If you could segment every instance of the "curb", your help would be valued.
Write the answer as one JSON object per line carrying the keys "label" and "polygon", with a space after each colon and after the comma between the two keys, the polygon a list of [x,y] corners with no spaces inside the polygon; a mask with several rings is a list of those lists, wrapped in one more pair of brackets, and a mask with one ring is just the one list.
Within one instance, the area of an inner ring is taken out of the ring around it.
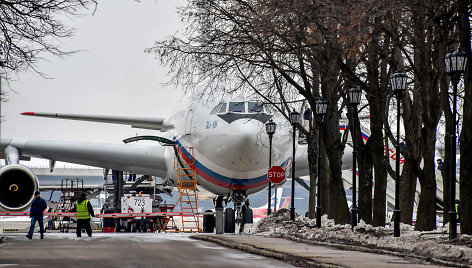
{"label": "curb", "polygon": [[261,255],[267,257],[273,258],[284,262],[298,267],[312,267],[327,268],[342,267],[334,264],[324,263],[310,258],[273,250],[264,248],[260,248],[249,244],[240,243],[236,243],[230,239],[226,239],[223,237],[218,237],[206,235],[189,236],[193,239],[200,240],[217,243],[218,244],[229,248],[241,250],[250,253]]}

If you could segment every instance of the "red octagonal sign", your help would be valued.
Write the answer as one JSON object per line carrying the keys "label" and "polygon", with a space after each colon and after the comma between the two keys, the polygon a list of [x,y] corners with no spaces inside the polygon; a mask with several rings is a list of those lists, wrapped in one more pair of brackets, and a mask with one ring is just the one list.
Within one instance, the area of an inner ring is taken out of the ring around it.
{"label": "red octagonal sign", "polygon": [[285,180],[285,170],[280,166],[273,166],[268,170],[268,174],[267,176],[270,181],[275,184],[281,183],[281,182]]}

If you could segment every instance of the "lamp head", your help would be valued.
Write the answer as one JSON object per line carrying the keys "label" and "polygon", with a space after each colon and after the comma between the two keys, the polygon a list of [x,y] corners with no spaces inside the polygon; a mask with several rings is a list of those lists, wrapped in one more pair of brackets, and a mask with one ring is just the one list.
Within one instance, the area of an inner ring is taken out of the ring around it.
{"label": "lamp head", "polygon": [[394,74],[393,74],[390,79],[390,82],[392,90],[395,94],[400,94],[404,92],[406,90],[407,86],[407,79],[408,79],[407,75],[403,73],[398,72]]}
{"label": "lamp head", "polygon": [[464,73],[466,68],[467,62],[467,56],[465,52],[458,50],[457,50],[452,53],[447,53],[444,58],[445,62],[445,71],[448,75],[452,75],[456,74],[460,75]]}
{"label": "lamp head", "polygon": [[319,116],[323,116],[325,115],[327,110],[327,106],[328,104],[326,100],[322,98],[320,98],[316,103],[315,108],[316,106],[316,114]]}
{"label": "lamp head", "polygon": [[274,134],[276,131],[276,126],[277,126],[275,122],[274,123],[272,119],[270,119],[265,125],[266,129],[266,133],[270,136]]}
{"label": "lamp head", "polygon": [[290,114],[289,116],[290,122],[293,126],[297,125],[299,123],[300,113],[299,113],[293,109],[293,110]]}
{"label": "lamp head", "polygon": [[349,101],[351,105],[358,105],[360,102],[362,96],[362,92],[360,88],[361,87],[356,86],[350,89],[349,89],[348,93]]}

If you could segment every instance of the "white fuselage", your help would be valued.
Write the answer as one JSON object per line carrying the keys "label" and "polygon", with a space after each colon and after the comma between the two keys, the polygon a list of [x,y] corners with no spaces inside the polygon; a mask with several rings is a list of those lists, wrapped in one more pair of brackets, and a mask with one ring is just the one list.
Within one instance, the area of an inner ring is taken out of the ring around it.
{"label": "white fuselage", "polygon": [[[185,153],[189,147],[193,147],[195,160],[195,165],[199,184],[206,189],[218,195],[225,195],[235,190],[244,190],[248,195],[266,188],[268,183],[267,176],[269,165],[269,138],[265,130],[265,124],[271,117],[277,125],[277,130],[273,137],[272,148],[272,165],[280,165],[286,169],[292,157],[292,129],[289,123],[283,118],[272,113],[265,107],[256,113],[249,110],[250,103],[246,101],[236,100],[216,102],[208,102],[200,98],[194,98],[189,105],[181,105],[188,109],[179,111],[165,122],[175,127],[168,131],[169,135]],[[230,103],[240,105],[235,108],[245,110],[242,112],[232,112]],[[213,110],[220,103],[226,103],[226,108],[219,107],[218,111]],[[175,173],[169,175],[175,178]]]}

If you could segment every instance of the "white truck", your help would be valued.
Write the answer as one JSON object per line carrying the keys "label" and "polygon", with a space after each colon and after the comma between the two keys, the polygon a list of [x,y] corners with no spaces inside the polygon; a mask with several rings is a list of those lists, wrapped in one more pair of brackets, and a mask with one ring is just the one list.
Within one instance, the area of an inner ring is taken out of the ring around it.
{"label": "white truck", "polygon": [[[148,194],[125,194],[121,199],[121,213],[145,213],[152,212],[152,196]],[[154,217],[124,217],[120,219],[121,223],[121,228],[123,228],[128,232],[146,232],[149,230],[154,233],[154,224],[155,220]]]}

